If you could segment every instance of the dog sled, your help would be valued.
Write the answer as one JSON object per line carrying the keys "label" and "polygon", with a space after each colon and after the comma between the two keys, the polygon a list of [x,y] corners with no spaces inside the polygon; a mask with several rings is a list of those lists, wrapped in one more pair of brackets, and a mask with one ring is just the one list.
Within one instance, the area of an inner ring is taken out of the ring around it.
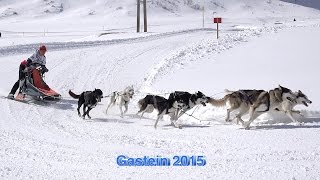
{"label": "dog sled", "polygon": [[25,96],[29,96],[33,98],[33,99],[42,100],[56,101],[61,99],[61,95],[52,89],[47,85],[43,79],[43,70],[41,66],[39,66],[29,71],[31,72],[27,72],[25,77],[24,80],[21,80],[20,83],[21,92],[17,95],[15,99],[20,100],[24,100]]}

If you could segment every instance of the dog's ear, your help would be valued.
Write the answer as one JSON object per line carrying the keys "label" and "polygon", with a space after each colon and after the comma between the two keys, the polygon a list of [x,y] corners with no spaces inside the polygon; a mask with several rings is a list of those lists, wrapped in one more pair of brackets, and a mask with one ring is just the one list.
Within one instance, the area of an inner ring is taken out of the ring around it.
{"label": "dog's ear", "polygon": [[279,83],[278,87],[281,91],[282,89],[282,87]]}
{"label": "dog's ear", "polygon": [[302,94],[301,90],[298,90],[298,93],[301,94]]}
{"label": "dog's ear", "polygon": [[205,95],[200,91],[198,91],[198,94],[203,95]]}
{"label": "dog's ear", "polygon": [[282,92],[276,91],[274,91],[274,94],[277,100],[281,102],[282,100]]}

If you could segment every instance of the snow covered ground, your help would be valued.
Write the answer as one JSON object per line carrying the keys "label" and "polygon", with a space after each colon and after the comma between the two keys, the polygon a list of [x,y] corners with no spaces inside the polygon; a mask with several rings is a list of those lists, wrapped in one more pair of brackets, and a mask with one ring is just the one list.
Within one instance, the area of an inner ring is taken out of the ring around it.
{"label": "snow covered ground", "polygon": [[[317,3],[311,4],[306,1],[297,5],[289,1],[214,1],[218,4],[207,3],[205,28],[201,29],[201,12],[196,8],[202,1],[193,1],[151,1],[150,32],[135,34],[134,22],[135,5],[132,1],[114,2],[106,6],[104,1],[97,1],[90,6],[83,0],[75,4],[72,0],[56,1],[33,1],[34,6],[23,9],[26,4],[21,1],[0,1],[1,31],[22,32],[21,28],[34,34],[4,33],[0,41],[0,93],[2,97],[7,95],[16,80],[19,62],[29,56],[39,44],[45,42],[48,48],[47,59],[48,70],[45,81],[64,97],[59,103],[47,104],[38,102],[27,104],[0,98],[0,179],[202,179],[318,179],[320,175],[320,141],[318,137],[320,130],[320,87],[316,81],[319,76],[318,47],[320,40],[320,15]],[[222,97],[224,89],[272,89],[279,84],[296,91],[301,89],[313,102],[308,108],[301,106],[296,107],[302,110],[304,117],[296,117],[305,124],[297,127],[282,113],[265,114],[255,121],[251,130],[245,130],[239,125],[224,122],[226,108],[216,108],[210,105],[190,110],[195,118],[185,115],[178,121],[182,125],[182,129],[172,128],[167,117],[159,122],[157,131],[152,127],[157,113],[147,114],[141,120],[135,115],[138,110],[137,101],[148,93],[161,94],[165,95],[175,90],[194,92],[199,90],[209,96]],[[116,90],[121,90],[130,85],[134,85],[136,93],[129,107],[129,112],[124,118],[120,118],[117,106],[110,110],[110,114],[106,115],[105,110],[109,99],[105,99],[91,112],[92,120],[82,120],[76,113],[77,101],[68,96],[67,90],[71,89],[78,93],[100,87],[106,96]],[[175,155],[204,155],[208,164],[202,167],[119,167],[116,162],[117,155],[126,155],[130,157],[158,156],[171,158]],[[212,12],[228,17],[221,26],[220,40],[215,39],[215,30],[211,20]],[[110,34],[100,36],[102,26],[108,27]],[[41,35],[45,28],[60,33]],[[74,29],[81,29],[86,32],[76,33]],[[109,17],[114,18],[104,24]],[[234,14],[242,15],[235,18]]]}

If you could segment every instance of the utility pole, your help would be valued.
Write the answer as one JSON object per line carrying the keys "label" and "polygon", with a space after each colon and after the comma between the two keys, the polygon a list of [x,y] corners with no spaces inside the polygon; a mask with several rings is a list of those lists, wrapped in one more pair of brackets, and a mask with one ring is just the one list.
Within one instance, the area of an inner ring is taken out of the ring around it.
{"label": "utility pole", "polygon": [[204,13],[205,15],[204,11],[205,13],[204,6],[204,0],[203,0],[203,4],[202,13],[202,26],[204,29]]}
{"label": "utility pole", "polygon": [[137,32],[140,32],[140,0],[137,0]]}
{"label": "utility pole", "polygon": [[143,0],[143,4],[144,8],[143,6],[144,10],[143,8],[144,16],[144,32],[147,32],[147,9],[146,4],[147,6],[146,1],[147,0]]}

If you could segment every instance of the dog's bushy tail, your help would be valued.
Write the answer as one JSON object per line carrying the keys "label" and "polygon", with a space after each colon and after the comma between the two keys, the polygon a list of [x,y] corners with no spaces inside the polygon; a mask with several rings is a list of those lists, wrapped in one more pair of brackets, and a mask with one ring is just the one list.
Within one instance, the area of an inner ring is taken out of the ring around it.
{"label": "dog's bushy tail", "polygon": [[225,93],[231,94],[232,93],[236,91],[232,91],[228,89],[224,89]]}
{"label": "dog's bushy tail", "polygon": [[223,97],[224,98],[218,99],[211,98],[208,100],[208,104],[209,103],[214,106],[219,107],[225,106],[226,103],[229,96],[227,95]]}
{"label": "dog's bushy tail", "polygon": [[74,93],[70,90],[69,91],[69,95],[74,98],[77,99],[79,99],[80,95],[78,95]]}

